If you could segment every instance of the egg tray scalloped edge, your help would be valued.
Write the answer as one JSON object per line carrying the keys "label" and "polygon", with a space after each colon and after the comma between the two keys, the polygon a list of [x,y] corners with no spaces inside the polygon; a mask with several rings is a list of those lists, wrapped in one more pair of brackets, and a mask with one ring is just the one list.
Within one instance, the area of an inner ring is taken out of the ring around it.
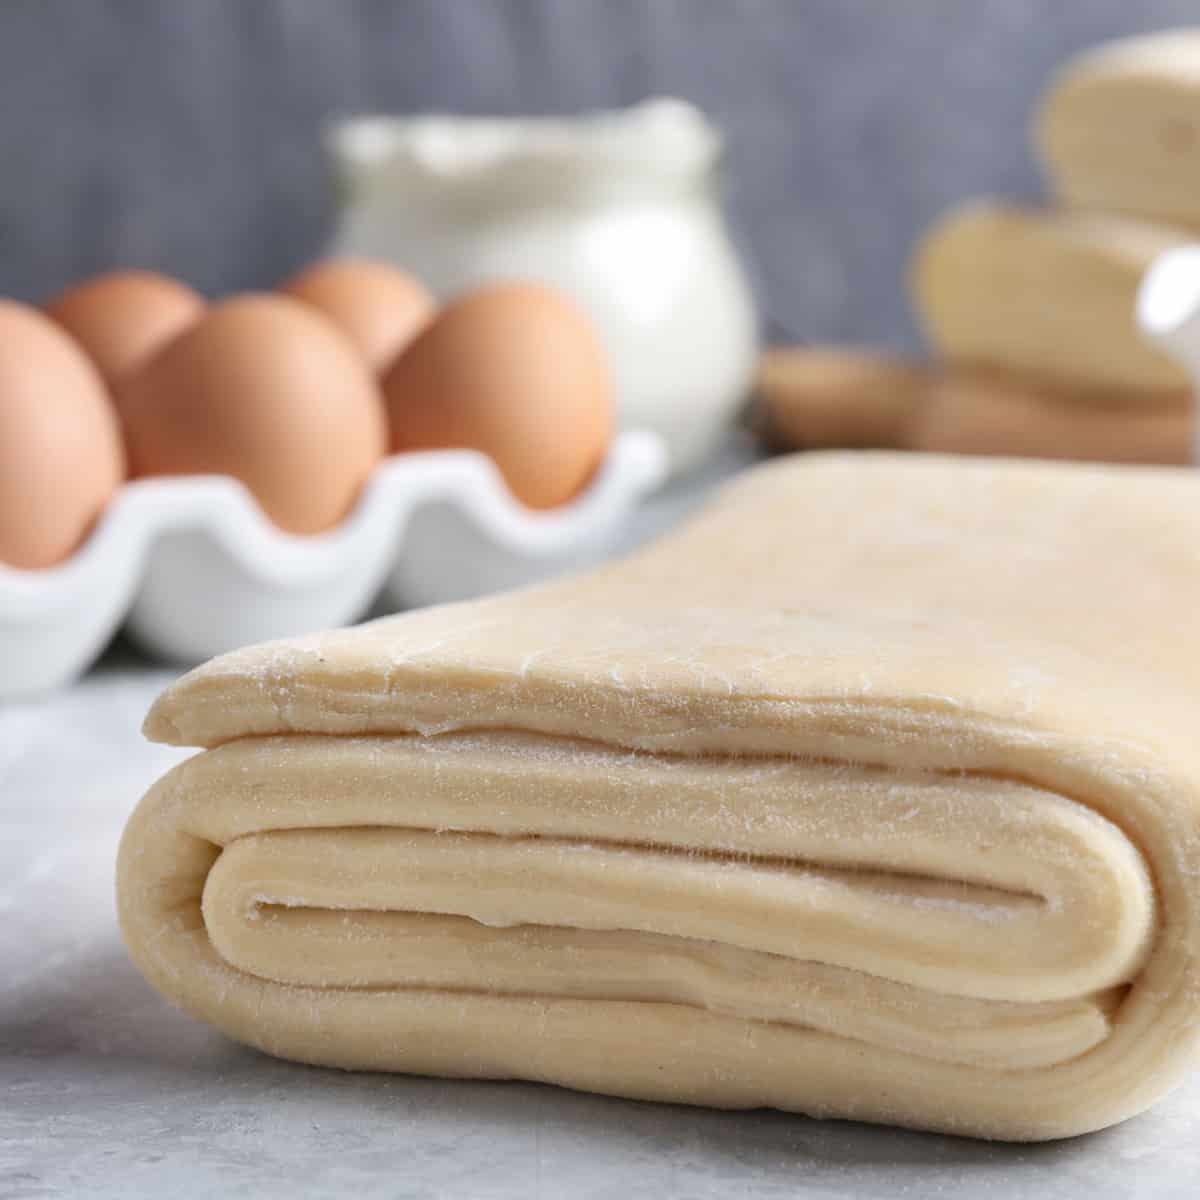
{"label": "egg tray scalloped edge", "polygon": [[121,487],[85,543],[67,562],[47,570],[29,571],[0,566],[0,700],[65,684],[83,673],[123,624],[135,641],[161,658],[193,663],[245,644],[346,624],[363,616],[378,601],[393,609],[459,600],[536,581],[603,559],[639,502],[666,479],[666,448],[660,436],[631,430],[618,436],[590,485],[568,505],[547,512],[528,509],[513,497],[490,458],[470,450],[450,450],[404,454],[379,464],[348,517],[329,533],[304,537],[283,533],[268,520],[243,484],[223,476],[135,480]]}

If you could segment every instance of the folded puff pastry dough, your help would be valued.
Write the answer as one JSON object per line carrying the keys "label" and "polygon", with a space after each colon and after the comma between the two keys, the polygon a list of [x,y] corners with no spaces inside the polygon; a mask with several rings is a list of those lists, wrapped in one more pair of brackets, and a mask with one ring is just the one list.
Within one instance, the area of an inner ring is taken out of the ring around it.
{"label": "folded puff pastry dough", "polygon": [[1200,927],[1200,479],[1186,472],[832,453],[782,461],[748,473],[687,528],[634,558],[565,582],[233,653],[191,672],[159,698],[146,721],[150,738],[206,748],[160,780],[130,819],[117,867],[120,917],[131,954],[149,981],[186,1011],[267,1052],[311,1063],[451,1076],[515,1077],[634,1097],[731,1107],[761,1106],[1009,1139],[1047,1139],[1102,1127],[1145,1108],[1181,1075],[1198,1040]]}

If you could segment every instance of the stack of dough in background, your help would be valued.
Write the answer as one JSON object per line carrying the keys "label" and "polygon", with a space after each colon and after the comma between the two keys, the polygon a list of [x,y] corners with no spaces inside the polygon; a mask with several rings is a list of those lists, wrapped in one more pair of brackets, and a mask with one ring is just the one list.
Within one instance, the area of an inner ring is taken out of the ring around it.
{"label": "stack of dough in background", "polygon": [[1032,137],[1056,202],[1042,209],[987,199],[971,200],[947,213],[927,232],[914,253],[911,278],[912,300],[938,362],[920,365],[852,350],[781,349],[768,355],[759,381],[775,440],[791,446],[840,444],[891,445],[923,450],[1170,463],[1190,461],[1192,386],[1182,367],[1144,339],[1135,320],[1135,300],[1143,275],[1160,252],[1200,239],[1200,29],[1128,39],[1102,46],[1065,63],[1051,82],[1038,106]]}

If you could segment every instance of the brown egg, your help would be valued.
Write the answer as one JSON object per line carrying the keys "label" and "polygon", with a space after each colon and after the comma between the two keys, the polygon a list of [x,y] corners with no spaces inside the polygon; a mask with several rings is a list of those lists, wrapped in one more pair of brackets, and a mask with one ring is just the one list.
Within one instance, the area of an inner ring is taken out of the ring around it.
{"label": "brown egg", "polygon": [[492,457],[515,496],[531,507],[548,508],[566,502],[585,484],[603,458],[613,431],[613,398],[608,363],[593,326],[582,310],[562,293],[539,285],[516,283],[484,287],[447,306],[394,363],[383,380],[394,451],[461,447],[476,449]]}
{"label": "brown egg", "polygon": [[20,568],[45,568],[68,558],[81,542],[124,477],[124,455],[115,415],[99,374],[74,341],[34,308],[0,299],[0,562]]}
{"label": "brown egg", "polygon": [[336,258],[317,263],[292,278],[280,287],[282,292],[319,309],[344,331],[366,357],[372,371],[381,372],[428,322],[435,311],[435,300],[419,281],[400,270],[379,262],[348,258]]}
{"label": "brown egg", "polygon": [[244,482],[266,513],[281,529],[300,534],[318,533],[337,524],[353,505],[359,490],[384,451],[386,436],[380,390],[350,343],[328,320],[296,301],[279,296],[244,295],[213,305],[198,323],[167,345],[121,387],[120,401],[132,471],[135,476],[227,474]]}
{"label": "brown egg", "polygon": [[111,388],[125,376],[137,368],[174,336],[198,319],[205,306],[203,298],[185,284],[160,274],[137,269],[104,274],[65,290],[45,307],[45,312],[81,344]]}

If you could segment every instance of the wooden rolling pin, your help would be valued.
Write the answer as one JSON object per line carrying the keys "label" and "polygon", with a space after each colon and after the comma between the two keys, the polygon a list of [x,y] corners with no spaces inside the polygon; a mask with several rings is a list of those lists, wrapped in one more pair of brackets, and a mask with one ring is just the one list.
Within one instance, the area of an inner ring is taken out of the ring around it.
{"label": "wooden rolling pin", "polygon": [[1187,29],[1126,39],[1102,45],[1069,60],[1057,73],[1040,106],[1034,125],[1034,143],[1057,196],[1070,205],[1136,214],[1159,220],[1200,227],[1200,29]]}
{"label": "wooden rolling pin", "polygon": [[1156,394],[1189,388],[1187,376],[1173,360],[1143,339],[1134,319],[1135,298],[1143,274],[1160,253],[1189,241],[1181,232],[1118,217],[1079,213],[1031,211],[987,201],[972,203],[949,213],[926,234],[914,258],[910,282],[914,301],[930,341],[940,355],[956,363],[1026,372],[1087,394],[1096,389]]}
{"label": "wooden rolling pin", "polygon": [[1192,407],[1187,393],[1180,393],[1176,404],[1151,409],[1135,404],[1112,403],[1113,397],[1090,397],[1082,404],[1079,397],[1025,378],[993,371],[952,370],[933,378],[929,394],[908,431],[906,445],[911,449],[931,452],[1125,463],[1187,464],[1192,458]]}
{"label": "wooden rolling pin", "polygon": [[893,356],[851,347],[780,347],[766,351],[760,360],[756,390],[760,403],[754,420],[758,431],[771,444],[781,449],[896,447],[904,443],[905,431],[928,394],[931,375],[925,366]]}
{"label": "wooden rolling pin", "polygon": [[776,348],[765,353],[758,376],[758,428],[774,448],[875,447],[954,453],[1171,464],[1191,461],[1192,393],[1187,389],[1147,396],[1109,390],[1080,391],[1014,372],[947,366],[940,369],[907,359],[846,347]]}

